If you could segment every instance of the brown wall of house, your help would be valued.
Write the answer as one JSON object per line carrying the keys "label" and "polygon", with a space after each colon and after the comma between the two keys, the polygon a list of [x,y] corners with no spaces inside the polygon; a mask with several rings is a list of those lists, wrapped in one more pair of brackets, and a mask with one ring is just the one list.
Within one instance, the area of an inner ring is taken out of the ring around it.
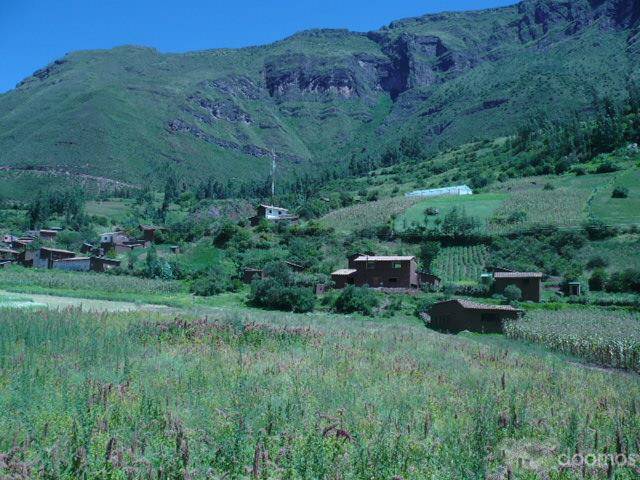
{"label": "brown wall of house", "polygon": [[541,298],[541,293],[542,287],[540,278],[494,278],[493,291],[499,294],[503,293],[507,286],[514,285],[520,289],[522,293],[522,300],[536,302],[540,302]]}
{"label": "brown wall of house", "polygon": [[[415,261],[381,261],[359,261],[353,262],[357,271],[355,275],[355,285],[360,286],[368,285],[373,288],[381,287],[392,288],[412,288],[418,286],[417,270]],[[394,267],[399,264],[399,268]]]}
{"label": "brown wall of house", "polygon": [[466,330],[473,332],[484,333],[499,333],[503,332],[502,323],[504,320],[517,318],[517,312],[501,311],[485,311],[466,309],[457,303],[446,303],[433,306],[430,313],[431,320],[430,326],[436,329],[454,333]]}
{"label": "brown wall of house", "polygon": [[355,274],[350,276],[342,275],[332,275],[331,278],[334,284],[334,288],[339,289],[345,288],[347,285],[355,283]]}

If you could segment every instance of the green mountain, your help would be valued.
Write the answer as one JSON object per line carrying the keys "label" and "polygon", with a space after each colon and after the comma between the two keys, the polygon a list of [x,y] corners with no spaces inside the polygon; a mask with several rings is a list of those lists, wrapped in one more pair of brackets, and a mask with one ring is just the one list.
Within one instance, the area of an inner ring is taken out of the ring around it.
{"label": "green mountain", "polygon": [[270,45],[231,50],[212,50],[181,54],[163,54],[153,49],[128,46],[105,50],[73,52],[43,68],[0,97],[0,167],[3,175],[37,171],[40,179],[60,175],[143,184],[160,178],[170,168],[189,181],[213,175],[223,181],[265,181],[275,155],[281,176],[297,172],[317,172],[328,166],[345,163],[353,156],[378,156],[385,145],[398,143],[403,136],[417,139],[426,150],[507,134],[532,115],[564,117],[578,113],[589,114],[595,95],[621,95],[630,77],[640,74],[640,5],[638,0],[528,0],[500,9],[431,15],[397,21],[377,31],[360,33],[338,30],[305,31]]}

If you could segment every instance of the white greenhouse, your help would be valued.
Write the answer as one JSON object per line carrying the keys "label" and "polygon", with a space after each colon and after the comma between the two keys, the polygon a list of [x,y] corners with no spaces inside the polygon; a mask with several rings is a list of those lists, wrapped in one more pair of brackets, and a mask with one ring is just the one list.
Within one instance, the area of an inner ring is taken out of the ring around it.
{"label": "white greenhouse", "polygon": [[405,196],[408,197],[427,197],[449,195],[471,195],[473,192],[471,188],[466,185],[459,185],[457,186],[452,186],[434,189],[418,190],[406,193]]}

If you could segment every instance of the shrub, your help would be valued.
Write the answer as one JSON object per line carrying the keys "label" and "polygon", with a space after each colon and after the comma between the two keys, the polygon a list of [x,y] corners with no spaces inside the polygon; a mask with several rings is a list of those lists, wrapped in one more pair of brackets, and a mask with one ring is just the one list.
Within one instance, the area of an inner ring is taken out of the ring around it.
{"label": "shrub", "polygon": [[602,257],[600,256],[592,256],[587,262],[586,267],[591,270],[596,269],[600,269],[608,266],[608,261]]}
{"label": "shrub", "polygon": [[612,194],[612,198],[627,198],[629,192],[627,188],[618,186],[613,189]]}
{"label": "shrub", "polygon": [[342,313],[351,313],[358,312],[367,315],[373,315],[373,310],[378,304],[378,300],[373,292],[368,288],[356,287],[352,285],[348,285],[340,294],[336,300],[335,305],[335,311]]}
{"label": "shrub", "polygon": [[255,306],[295,312],[308,312],[313,310],[315,306],[315,296],[311,288],[300,286],[296,283],[296,277],[290,269],[285,265],[278,263],[268,264],[264,269],[264,273],[267,278],[260,280],[254,280],[251,285],[251,289],[248,300],[250,304]]}
{"label": "shrub", "polygon": [[604,290],[608,280],[608,276],[606,272],[602,268],[598,268],[592,274],[588,281],[589,289],[592,291],[600,291]]}
{"label": "shrub", "polygon": [[640,270],[632,269],[627,269],[622,272],[616,272],[612,274],[606,285],[606,290],[612,292],[631,292],[640,293]]}
{"label": "shrub", "polygon": [[519,288],[515,285],[509,285],[504,289],[503,294],[504,298],[505,297],[508,302],[512,302],[521,300],[522,296],[522,293],[520,288]]}
{"label": "shrub", "polygon": [[599,219],[592,218],[583,225],[584,230],[590,240],[600,240],[612,237],[617,234],[617,229],[613,227],[607,225]]}
{"label": "shrub", "polygon": [[610,161],[605,161],[597,167],[596,172],[597,173],[601,174],[602,173],[611,173],[619,170],[619,166],[618,166]]}
{"label": "shrub", "polygon": [[221,265],[213,265],[205,275],[198,278],[191,284],[191,291],[195,294],[201,296],[211,296],[230,291],[235,291],[238,287],[238,280],[234,281]]}

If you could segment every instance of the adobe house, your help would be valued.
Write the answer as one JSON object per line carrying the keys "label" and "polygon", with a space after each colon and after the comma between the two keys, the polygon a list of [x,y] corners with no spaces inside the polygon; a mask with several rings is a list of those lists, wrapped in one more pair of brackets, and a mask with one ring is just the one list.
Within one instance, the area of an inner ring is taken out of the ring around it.
{"label": "adobe house", "polygon": [[242,283],[250,284],[254,279],[264,279],[264,274],[263,270],[254,268],[244,268],[242,274]]}
{"label": "adobe house", "polygon": [[542,289],[542,280],[543,274],[540,272],[499,272],[495,271],[493,277],[493,293],[502,294],[509,285],[514,285],[520,289],[522,293],[522,300],[527,301],[540,302]]}
{"label": "adobe house", "polygon": [[426,272],[418,272],[418,278],[420,286],[424,285],[428,285],[432,288],[439,288],[442,283],[442,279],[438,276],[434,274]]}
{"label": "adobe house", "polygon": [[360,286],[368,286],[374,288],[418,288],[419,283],[416,260],[414,256],[377,256],[359,255],[349,257],[349,268],[335,271],[330,275],[337,288],[342,288],[349,284]]}
{"label": "adobe house", "polygon": [[142,233],[142,239],[145,243],[151,243],[155,242],[155,235],[156,231],[160,230],[160,228],[155,226],[147,225],[142,225],[138,226]]}
{"label": "adobe house", "polygon": [[17,250],[6,248],[0,248],[0,260],[5,261],[17,261],[21,253]]}
{"label": "adobe house", "polygon": [[497,305],[483,304],[460,299],[438,302],[430,308],[430,327],[446,332],[457,333],[466,330],[481,333],[503,333],[503,321],[519,319],[522,315],[523,311],[507,305]]}
{"label": "adobe house", "polygon": [[576,281],[571,281],[563,285],[563,293],[567,296],[580,296],[581,294],[581,283]]}
{"label": "adobe house", "polygon": [[90,257],[90,270],[95,272],[99,272],[101,273],[106,271],[120,266],[121,262],[118,260],[101,257]]}
{"label": "adobe house", "polygon": [[117,230],[113,232],[105,232],[100,235],[100,241],[101,247],[107,250],[115,247],[115,246],[124,244],[124,243],[132,241],[133,239],[120,230]]}
{"label": "adobe house", "polygon": [[51,268],[63,270],[68,271],[83,271],[85,272],[90,270],[91,261],[90,257],[77,257],[73,256],[75,257],[56,259],[58,260],[53,260]]}
{"label": "adobe house", "polygon": [[288,209],[274,206],[261,204],[257,208],[257,214],[249,219],[252,226],[256,226],[264,219],[270,221],[287,221],[289,222],[298,220],[299,217],[290,213]]}
{"label": "adobe house", "polygon": [[66,250],[45,247],[41,247],[37,255],[33,256],[33,266],[39,268],[53,268],[54,261],[64,259],[72,258],[76,256],[74,252]]}
{"label": "adobe house", "polygon": [[58,231],[54,229],[41,229],[39,232],[39,238],[44,241],[53,241],[56,237],[58,233]]}

